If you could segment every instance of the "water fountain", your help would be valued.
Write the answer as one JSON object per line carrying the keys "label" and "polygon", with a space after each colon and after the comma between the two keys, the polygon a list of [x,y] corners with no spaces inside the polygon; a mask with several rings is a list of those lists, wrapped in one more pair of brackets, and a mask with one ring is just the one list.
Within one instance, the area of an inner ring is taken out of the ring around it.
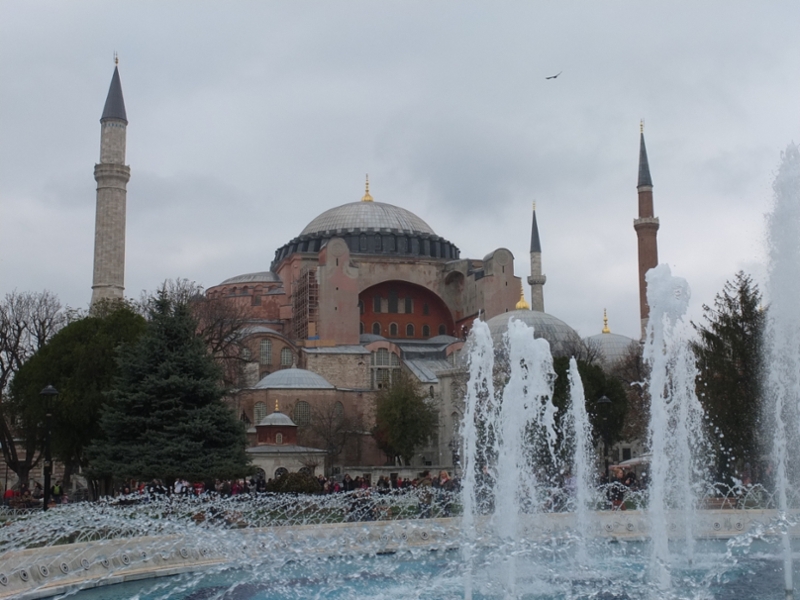
{"label": "water fountain", "polygon": [[[553,367],[549,349],[525,324],[511,320],[500,360],[486,325],[476,321],[470,336],[464,435],[463,490],[458,518],[416,519],[420,499],[412,493],[384,496],[337,495],[314,497],[271,496],[73,505],[11,521],[0,530],[0,597],[41,597],[74,590],[76,600],[100,598],[175,599],[236,598],[265,600],[275,598],[508,598],[555,599],[725,598],[766,600],[791,597],[793,587],[792,540],[800,535],[795,516],[800,465],[790,459],[800,451],[800,316],[796,306],[800,283],[800,151],[790,145],[775,183],[776,203],[770,222],[770,366],[765,417],[775,438],[776,491],[736,488],[728,499],[736,506],[759,505],[757,510],[702,510],[704,496],[718,489],[706,481],[707,456],[701,409],[694,391],[695,365],[687,347],[684,317],[689,299],[689,286],[662,265],[648,273],[648,300],[652,311],[644,351],[651,370],[650,489],[635,497],[641,510],[605,511],[605,498],[593,478],[597,470],[584,394],[575,360],[569,364],[570,400],[567,414],[559,416],[552,402]],[[354,507],[368,508],[369,522],[359,521]],[[120,583],[112,587],[89,588],[104,583]]]}

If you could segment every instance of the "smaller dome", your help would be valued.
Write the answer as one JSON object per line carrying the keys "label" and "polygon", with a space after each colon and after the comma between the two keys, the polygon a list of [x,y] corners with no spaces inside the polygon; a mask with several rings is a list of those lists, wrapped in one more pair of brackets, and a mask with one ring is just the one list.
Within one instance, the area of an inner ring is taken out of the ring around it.
{"label": "smaller dome", "polygon": [[321,376],[308,370],[293,367],[274,372],[264,377],[255,385],[253,389],[333,389],[335,387]]}
{"label": "smaller dome", "polygon": [[589,350],[596,348],[601,352],[600,361],[605,368],[611,367],[622,359],[629,353],[630,349],[633,344],[639,343],[635,340],[626,336],[606,332],[588,337],[585,341],[589,346]]}
{"label": "smaller dome", "polygon": [[546,339],[550,345],[552,356],[572,356],[583,343],[577,332],[567,324],[559,319],[549,314],[537,311],[522,309],[499,314],[487,321],[493,341],[496,347],[503,344],[503,338],[508,329],[509,322],[512,318],[523,322],[534,329],[534,337]]}
{"label": "smaller dome", "polygon": [[276,411],[263,418],[258,425],[261,426],[297,426],[290,417],[281,412]]}
{"label": "smaller dome", "polygon": [[270,271],[264,271],[260,272],[252,273],[238,275],[225,280],[218,285],[246,284],[253,283],[264,283],[281,282],[280,278],[274,273]]}

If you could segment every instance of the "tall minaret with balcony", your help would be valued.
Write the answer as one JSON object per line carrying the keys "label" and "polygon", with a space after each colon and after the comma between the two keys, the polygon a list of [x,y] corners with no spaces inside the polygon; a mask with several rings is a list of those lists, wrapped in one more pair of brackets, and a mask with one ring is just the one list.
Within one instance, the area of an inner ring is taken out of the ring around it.
{"label": "tall minaret with balcony", "polygon": [[103,300],[122,300],[124,296],[125,238],[126,224],[126,185],[130,178],[130,168],[125,165],[127,119],[116,56],[115,67],[101,119],[101,143],[99,164],[95,165],[94,176],[97,182],[94,263],[91,305]]}
{"label": "tall minaret with balcony", "polygon": [[659,219],[654,214],[653,195],[652,191],[653,187],[648,161],[643,132],[643,122],[640,122],[640,148],[637,190],[638,190],[638,217],[633,221],[638,240],[638,257],[641,333],[642,340],[644,339],[649,315],[649,306],[647,302],[647,293],[645,276],[648,270],[658,265],[657,238],[657,232],[659,228]]}
{"label": "tall minaret with balcony", "polygon": [[543,287],[546,281],[546,276],[542,274],[541,245],[536,216],[536,207],[534,202],[533,208],[531,240],[530,251],[530,275],[527,280],[531,288],[531,309],[535,311],[544,312],[544,308]]}

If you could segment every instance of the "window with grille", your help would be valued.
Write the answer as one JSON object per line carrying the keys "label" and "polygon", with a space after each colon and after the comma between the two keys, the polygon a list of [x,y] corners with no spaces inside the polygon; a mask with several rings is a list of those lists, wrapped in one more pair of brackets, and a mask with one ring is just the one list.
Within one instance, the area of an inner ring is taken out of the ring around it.
{"label": "window with grille", "polygon": [[400,361],[398,355],[391,353],[386,348],[382,348],[372,353],[371,358],[372,371],[371,382],[373,389],[382,389],[390,384],[393,377],[396,377],[399,373]]}
{"label": "window with grille", "polygon": [[284,467],[280,467],[275,470],[274,476],[276,479],[279,478],[284,475],[288,474],[289,470]]}
{"label": "window with grille", "polygon": [[282,433],[277,433],[276,435],[275,442],[276,444],[281,445],[283,442],[283,437]]}
{"label": "window with grille", "polygon": [[396,290],[390,290],[388,297],[388,313],[398,313],[398,295]]}
{"label": "window with grille", "polygon": [[372,324],[372,333],[375,335],[381,335],[381,328],[380,323],[376,322]]}
{"label": "window with grille", "polygon": [[334,405],[333,411],[334,423],[337,425],[341,424],[344,418],[344,408],[341,402],[337,401]]}
{"label": "window with grille", "polygon": [[380,295],[377,295],[373,297],[373,312],[376,313],[380,313],[381,311],[381,304],[382,300]]}
{"label": "window with grille", "polygon": [[256,402],[254,406],[254,420],[255,424],[259,424],[267,415],[267,410],[265,402]]}
{"label": "window with grille", "polygon": [[412,314],[413,312],[413,302],[411,297],[406,297],[404,301],[404,312],[407,314]]}
{"label": "window with grille", "polygon": [[288,348],[282,348],[280,355],[281,362],[281,366],[291,366],[293,363],[293,356],[291,350]]}
{"label": "window with grille", "polygon": [[430,327],[427,325],[423,325],[422,328],[422,338],[426,338],[430,337]]}
{"label": "window with grille", "polygon": [[294,421],[297,426],[306,426],[310,423],[311,415],[310,406],[308,402],[303,401],[299,401],[295,404],[294,411]]}
{"label": "window with grille", "polygon": [[260,365],[272,365],[272,341],[268,339],[264,339],[260,341]]}
{"label": "window with grille", "polygon": [[414,337],[414,325],[409,323],[406,327],[406,336],[409,337]]}
{"label": "window with grille", "polygon": [[398,335],[398,325],[395,323],[391,323],[390,326],[390,336],[393,337],[397,337]]}

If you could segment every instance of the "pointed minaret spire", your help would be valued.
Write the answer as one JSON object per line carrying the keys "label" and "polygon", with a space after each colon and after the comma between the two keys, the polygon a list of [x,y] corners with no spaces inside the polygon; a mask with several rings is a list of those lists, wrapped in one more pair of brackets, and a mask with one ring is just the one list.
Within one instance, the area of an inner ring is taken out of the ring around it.
{"label": "pointed minaret spire", "polygon": [[102,300],[122,300],[124,295],[125,232],[126,212],[126,186],[130,176],[130,168],[125,165],[127,118],[118,68],[118,60],[115,53],[115,67],[101,119],[101,138],[100,161],[95,166],[94,174],[97,184],[94,265],[91,306]]}
{"label": "pointed minaret spire", "polygon": [[654,216],[653,187],[646,150],[643,131],[644,121],[640,121],[640,147],[637,191],[638,189],[638,217],[634,221],[634,228],[636,232],[638,241],[638,260],[639,278],[641,334],[644,339],[649,313],[649,307],[647,303],[646,272],[658,265],[657,238],[657,232],[659,228],[659,219]]}
{"label": "pointed minaret spire", "polygon": [[531,287],[531,309],[540,312],[544,312],[543,286],[546,281],[546,276],[542,274],[542,269],[541,246],[536,214],[536,203],[534,202],[532,208],[533,211],[530,250],[530,277],[528,277],[528,282]]}

